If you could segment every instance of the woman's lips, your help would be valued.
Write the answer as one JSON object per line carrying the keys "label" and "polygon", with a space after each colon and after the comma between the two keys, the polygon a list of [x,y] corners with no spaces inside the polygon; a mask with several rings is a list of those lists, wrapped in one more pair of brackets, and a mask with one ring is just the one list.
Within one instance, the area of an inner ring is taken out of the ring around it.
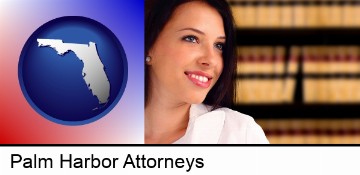
{"label": "woman's lips", "polygon": [[207,88],[209,87],[211,83],[212,77],[205,73],[199,71],[195,71],[193,72],[185,72],[185,76],[186,74],[188,78],[196,85],[203,88]]}

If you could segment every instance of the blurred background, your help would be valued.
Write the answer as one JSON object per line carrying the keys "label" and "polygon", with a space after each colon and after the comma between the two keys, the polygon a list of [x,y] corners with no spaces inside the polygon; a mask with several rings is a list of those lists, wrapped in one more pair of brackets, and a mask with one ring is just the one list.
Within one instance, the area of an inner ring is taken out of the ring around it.
{"label": "blurred background", "polygon": [[237,85],[234,109],[252,116],[264,130],[270,142],[276,144],[360,144],[360,0],[228,0],[233,12],[237,28],[237,48],[238,54]]}

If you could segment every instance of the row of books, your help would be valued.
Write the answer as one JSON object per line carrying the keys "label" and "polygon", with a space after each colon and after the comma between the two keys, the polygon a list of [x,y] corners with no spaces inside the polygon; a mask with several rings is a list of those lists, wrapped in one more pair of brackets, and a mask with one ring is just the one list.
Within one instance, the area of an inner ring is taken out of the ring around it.
{"label": "row of books", "polygon": [[286,28],[297,27],[350,27],[360,27],[360,2],[356,1],[305,1],[308,3],[298,3],[287,0],[273,2],[271,1],[255,1],[258,3],[253,3],[253,1],[242,1],[242,3],[232,2],[231,6],[237,27],[241,28],[272,27],[277,28],[282,27]]}
{"label": "row of books", "polygon": [[[302,71],[304,75],[314,75],[312,76],[305,76],[303,80],[303,89],[304,101],[308,103],[356,103],[360,102],[360,60],[360,56],[359,47],[355,46],[324,46],[322,47],[304,47],[302,59],[303,69]],[[324,75],[322,76],[313,76],[315,75]]]}
{"label": "row of books", "polygon": [[275,144],[360,144],[360,119],[296,119],[264,119],[256,121],[263,129],[270,143]]}
{"label": "row of books", "polygon": [[243,46],[238,48],[237,86],[235,102],[238,104],[259,103],[293,103],[296,85],[301,81],[301,87],[304,103],[360,103],[360,46],[293,46],[288,51],[282,46]]}
{"label": "row of books", "polygon": [[284,46],[240,46],[237,48],[238,60],[238,68],[237,72],[240,74],[263,73],[267,74],[270,73],[278,73],[282,74],[286,71],[289,73],[296,73],[298,69],[298,65],[299,59],[302,59],[304,63],[304,73],[360,73],[360,66],[356,64],[360,62],[360,46],[292,46],[286,54],[287,51]]}

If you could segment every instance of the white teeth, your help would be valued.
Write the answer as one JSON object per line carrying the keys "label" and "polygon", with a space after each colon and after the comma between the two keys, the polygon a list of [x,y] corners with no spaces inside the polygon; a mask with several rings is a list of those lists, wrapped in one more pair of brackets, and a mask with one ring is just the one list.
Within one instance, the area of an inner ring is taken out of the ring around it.
{"label": "white teeth", "polygon": [[190,77],[198,80],[201,82],[205,82],[203,83],[208,82],[209,79],[207,77],[203,76],[195,75],[196,74],[191,74]]}
{"label": "white teeth", "polygon": [[208,78],[206,77],[204,77],[203,82],[208,82]]}

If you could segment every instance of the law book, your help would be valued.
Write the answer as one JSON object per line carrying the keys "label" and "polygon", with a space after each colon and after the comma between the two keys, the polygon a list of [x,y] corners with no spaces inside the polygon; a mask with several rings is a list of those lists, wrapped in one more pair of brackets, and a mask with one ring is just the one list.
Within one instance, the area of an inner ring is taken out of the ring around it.
{"label": "law book", "polygon": [[249,24],[245,23],[247,22],[247,17],[246,19],[245,11],[247,7],[248,6],[242,5],[231,5],[231,8],[234,19],[236,26],[236,27],[240,28],[245,27]]}
{"label": "law book", "polygon": [[243,20],[245,18],[243,13],[245,8],[244,6],[236,5],[231,5],[231,9],[234,19],[236,27],[239,28],[244,27]]}
{"label": "law book", "polygon": [[249,99],[249,103],[261,103],[262,101],[262,93],[261,89],[262,83],[259,78],[258,75],[263,73],[263,72],[267,70],[265,66],[265,69],[262,62],[261,61],[263,56],[262,49],[263,51],[262,47],[256,46],[250,48],[250,54],[252,58],[251,63],[251,67],[253,67],[254,73],[252,78],[247,79],[248,87],[250,95],[251,93],[251,98]]}
{"label": "law book", "polygon": [[281,144],[293,144],[295,143],[295,139],[294,138],[296,137],[294,133],[292,131],[292,120],[290,119],[281,119],[276,121],[276,124],[278,128],[278,136],[279,134],[278,143]]}
{"label": "law book", "polygon": [[236,81],[236,87],[235,92],[236,90],[235,95],[236,95],[234,101],[235,104],[241,104],[245,103],[246,99],[247,100],[244,93],[245,91],[244,81],[241,79],[238,78],[234,81]]}
{"label": "law book", "polygon": [[338,60],[340,59],[340,52],[342,48],[343,47],[337,46],[327,46],[326,49],[327,49],[328,57],[327,63],[328,65],[327,73],[332,74],[340,73],[341,71],[339,70],[343,69],[342,67],[341,69],[337,61]]}
{"label": "law book", "polygon": [[352,46],[345,46],[343,47],[344,51],[344,54],[342,62],[340,59],[340,67],[342,67],[342,72],[346,74],[343,79],[344,82],[342,91],[343,93],[343,97],[344,97],[342,102],[347,103],[349,103],[356,102],[354,96],[354,92],[359,90],[356,85],[357,85],[357,79],[359,78],[355,78],[357,71],[358,67],[359,67],[356,61],[356,47]]}
{"label": "law book", "polygon": [[263,103],[280,103],[284,101],[284,90],[283,86],[284,80],[283,76],[285,67],[284,66],[284,60],[285,48],[282,46],[277,46],[273,47],[263,47],[262,50],[263,54],[262,59],[264,60],[260,61],[263,71],[262,69],[262,74],[266,77],[266,75],[270,75],[272,76],[266,78],[260,79],[259,80],[262,84],[261,88],[262,100]]}
{"label": "law book", "polygon": [[[345,101],[346,101],[347,96],[345,94],[348,82],[343,76],[339,76],[341,77],[334,78],[332,84],[333,89],[332,90],[332,94],[331,94],[334,99],[330,102],[335,103],[342,103]],[[344,66],[346,59],[346,47],[342,46],[337,46],[336,50],[336,53],[335,60],[332,60],[332,64],[333,69],[332,73],[340,75],[345,73],[347,72],[343,69],[345,68],[346,70],[346,66]]]}
{"label": "law book", "polygon": [[246,4],[245,5],[244,13],[245,19],[244,19],[245,21],[245,27],[256,27],[257,23],[257,5],[252,4],[248,3]]}
{"label": "law book", "polygon": [[[327,73],[330,74],[335,74],[338,72],[337,69],[337,65],[336,61],[339,56],[338,52],[339,48],[340,47],[334,46],[328,46],[326,47],[328,55],[327,60]],[[336,95],[339,83],[335,80],[337,79],[332,79],[334,80],[329,80],[328,85],[329,94],[328,95],[328,101],[329,103],[338,101],[335,99],[337,98]]]}
{"label": "law book", "polygon": [[346,61],[344,65],[343,65],[345,72],[349,73],[350,74],[354,74],[360,73],[360,67],[358,63],[359,63],[357,59],[358,57],[358,46],[354,46],[353,45],[349,46],[346,46],[346,52],[347,56],[346,57]]}
{"label": "law book", "polygon": [[304,63],[303,68],[304,74],[309,74],[314,73],[318,71],[320,71],[319,68],[319,62],[315,59],[317,58],[315,54],[316,51],[314,47],[310,46],[304,46],[303,53],[304,51]]}
{"label": "law book", "polygon": [[[272,47],[261,47],[260,53],[260,59],[258,63],[260,70],[257,72],[261,72],[261,75],[265,75],[263,76],[274,74],[274,51]],[[265,103],[272,103],[275,98],[272,98],[275,96],[276,92],[276,87],[274,87],[274,79],[268,78],[263,78],[259,77],[258,79],[259,87],[257,94],[258,93],[260,97],[260,102]]]}
{"label": "law book", "polygon": [[360,143],[360,119],[261,119],[256,122],[263,128],[267,137],[271,144],[356,144]]}
{"label": "law book", "polygon": [[273,81],[274,80],[265,78],[261,78],[261,76],[273,73],[273,69],[274,69],[272,65],[273,61],[272,56],[272,52],[271,47],[258,47],[258,58],[256,63],[257,67],[257,71],[259,75],[260,76],[256,77],[257,83],[256,88],[257,92],[256,93],[259,101],[257,102],[262,103],[267,103],[271,102],[271,97],[274,93]]}
{"label": "law book", "polygon": [[324,1],[320,1],[320,4],[318,5],[314,5],[314,8],[318,8],[317,9],[318,14],[317,19],[318,17],[316,26],[317,24],[320,27],[329,27],[331,23],[332,19],[330,19],[331,15],[331,8],[332,4],[328,4],[328,3]]}
{"label": "law book", "polygon": [[336,102],[341,103],[349,103],[351,100],[351,88],[355,82],[353,80],[355,79],[352,77],[354,65],[352,65],[350,60],[351,58],[350,53],[351,47],[349,46],[340,46],[338,47],[339,51],[338,50],[339,54],[337,61],[336,59],[337,67],[337,72],[339,75],[337,85],[338,87],[336,92],[338,96],[338,98]]}
{"label": "law book", "polygon": [[[315,46],[314,45],[313,50],[315,57],[315,61],[317,65],[317,70],[315,69],[313,73],[322,75],[327,73],[329,69],[328,61],[328,56],[326,52],[326,47],[320,46]],[[324,77],[321,77],[316,79],[316,84],[314,89],[315,89],[317,95],[316,102],[319,103],[327,103],[329,94],[330,94],[328,86],[329,84],[330,83],[328,78]]]}
{"label": "law book", "polygon": [[255,98],[252,102],[258,103],[262,103],[267,100],[266,99],[266,95],[265,88],[269,88],[269,81],[266,79],[260,79],[260,76],[267,73],[271,73],[271,65],[269,64],[269,60],[271,60],[271,59],[267,53],[268,49],[265,47],[255,47],[252,49],[254,53],[253,53],[255,60],[253,64],[254,64],[257,76],[254,77],[254,83],[252,89],[254,89]]}
{"label": "law book", "polygon": [[303,122],[303,134],[305,138],[304,141],[305,144],[318,144],[319,142],[319,128],[317,126],[317,120],[319,119],[304,119]]}
{"label": "law book", "polygon": [[236,103],[239,104],[249,103],[254,102],[258,99],[256,91],[257,93],[256,85],[257,81],[253,76],[252,78],[246,77],[246,75],[255,74],[257,73],[257,66],[256,64],[258,57],[257,47],[238,47],[238,51],[240,55],[238,57],[238,74],[240,75],[244,75],[245,77],[237,79],[236,99]]}
{"label": "law book", "polygon": [[324,76],[328,74],[331,67],[329,63],[329,55],[328,50],[326,46],[314,46],[312,49],[315,56],[314,61],[315,65],[314,69],[311,73],[315,75],[320,75],[320,77],[319,78],[315,78],[316,84],[314,88],[317,96],[315,100],[318,103],[328,103],[329,101],[330,90],[329,85],[330,85],[332,80],[331,78],[323,77]]}
{"label": "law book", "polygon": [[254,80],[250,79],[237,78],[236,81],[236,91],[235,104],[247,104],[251,102],[254,97],[253,89],[250,88],[254,85],[253,84]]}
{"label": "law book", "polygon": [[332,27],[340,27],[342,26],[343,12],[343,4],[339,3],[341,1],[337,1],[333,2],[330,6],[330,18],[329,16],[330,22],[329,26]]}
{"label": "law book", "polygon": [[353,18],[354,22],[354,27],[360,27],[360,2],[358,1],[356,1],[356,2],[353,8],[354,8],[354,12],[353,10],[354,14],[353,13],[354,17],[353,15],[354,20]]}
{"label": "law book", "polygon": [[319,6],[314,3],[312,2],[314,1],[309,1],[310,4],[305,6],[305,19],[306,17],[305,23],[305,27],[309,28],[314,27],[318,27],[319,25],[319,13],[320,9]]}
{"label": "law book", "polygon": [[[248,71],[251,70],[251,65],[249,65],[252,59],[250,55],[249,48],[245,47],[237,47],[237,55],[238,53],[237,60],[237,74],[239,75],[243,75],[247,74]],[[235,102],[236,104],[240,104],[245,102],[249,100],[248,97],[249,93],[248,92],[248,87],[246,83],[246,80],[244,79],[237,78],[236,83],[236,95]]]}
{"label": "law book", "polygon": [[[285,50],[284,46],[275,46],[270,49],[274,50],[272,51],[273,57],[273,63],[274,69],[273,67],[274,74],[281,75],[284,73],[284,67],[285,69],[284,63],[285,57],[284,59],[285,54]],[[270,52],[269,54],[271,54]]]}
{"label": "law book", "polygon": [[360,1],[354,1],[352,4],[352,11],[353,15],[352,13],[353,17],[352,19],[353,24],[352,27],[360,27],[360,15],[359,17],[360,13]]}
{"label": "law book", "polygon": [[321,27],[338,27],[342,25],[342,23],[341,21],[343,17],[343,13],[342,12],[343,8],[341,4],[336,1],[320,1],[320,3],[318,6],[318,26]]}
{"label": "law book", "polygon": [[294,3],[296,4],[292,5],[293,11],[293,22],[292,26],[295,27],[304,27],[306,23],[306,19],[307,17],[306,13],[307,15],[306,9],[307,9],[305,5],[301,3]]}
{"label": "law book", "polygon": [[268,13],[270,13],[268,5],[266,5],[265,1],[260,1],[258,5],[255,7],[257,8],[256,15],[257,21],[256,26],[261,28],[266,27],[270,26],[269,25],[269,20],[268,18],[270,14]]}
{"label": "law book", "polygon": [[356,131],[355,133],[356,128],[354,124],[355,123],[360,119],[342,119],[339,123],[341,127],[340,128],[341,132],[343,136],[342,137],[342,143],[340,144],[355,144],[356,142]]}
{"label": "law book", "polygon": [[253,63],[256,68],[256,73],[263,75],[271,74],[274,72],[273,59],[273,55],[274,51],[272,47],[273,46],[259,46],[257,47],[253,47],[253,51],[256,59],[254,60],[257,60]]}
{"label": "law book", "polygon": [[254,4],[251,0],[245,0],[247,1],[243,1],[241,4],[237,4],[231,5],[231,9],[233,13],[234,18],[236,25],[236,27],[241,28],[257,27],[258,13],[258,4]]}
{"label": "law book", "polygon": [[[274,49],[273,47],[265,46],[252,46],[250,47],[239,47],[238,50],[239,54],[238,59],[238,69],[237,71],[241,78],[238,81],[239,87],[242,87],[237,90],[238,95],[237,102],[242,103],[271,103],[278,102],[282,101],[282,82],[281,75],[283,71],[283,55],[284,49],[280,48]],[[272,77],[268,75],[279,75],[279,77]]]}
{"label": "law book", "polygon": [[248,60],[248,56],[246,52],[247,50],[247,48],[242,46],[237,46],[237,71],[236,71],[238,75],[245,74],[247,70],[246,61],[247,58]]}
{"label": "law book", "polygon": [[305,142],[306,136],[304,132],[304,127],[305,127],[303,119],[291,119],[293,120],[289,120],[289,131],[290,135],[289,135],[291,139],[290,143],[293,144],[304,144]]}
{"label": "law book", "polygon": [[[320,51],[319,55],[320,65],[321,63],[321,68],[319,73],[324,76],[329,75],[329,71],[331,68],[331,66],[332,62],[328,60],[330,60],[329,46],[319,46],[319,51]],[[330,84],[332,83],[333,79],[331,78],[323,77],[324,78],[321,78],[322,85],[321,83],[318,91],[320,91],[320,103],[327,103],[330,101],[330,97],[331,91]]]}
{"label": "law book", "polygon": [[330,123],[328,119],[324,119],[322,120],[318,120],[317,125],[317,126],[319,129],[318,143],[321,144],[330,144],[331,141],[332,131],[330,128]]}
{"label": "law book", "polygon": [[357,120],[352,123],[354,124],[353,127],[354,128],[353,131],[354,135],[355,139],[354,138],[354,143],[359,144],[360,144],[360,121],[358,120]]}
{"label": "law book", "polygon": [[272,54],[273,59],[272,63],[274,67],[273,69],[273,73],[275,76],[272,83],[272,88],[273,92],[270,97],[271,100],[270,101],[274,103],[282,103],[286,100],[284,99],[285,95],[284,86],[285,77],[284,79],[285,67],[285,48],[282,46],[276,46],[272,48],[273,52]]}
{"label": "law book", "polygon": [[303,77],[304,75],[303,82],[303,94],[304,102],[307,103],[314,103],[316,102],[318,97],[317,96],[316,89],[318,81],[319,80],[314,79],[310,77],[307,77],[307,75],[314,72],[314,70],[317,66],[317,65],[314,60],[315,60],[315,56],[313,52],[313,48],[308,46],[304,46],[302,50],[303,60]]}
{"label": "law book", "polygon": [[358,8],[351,3],[352,2],[346,1],[345,1],[343,6],[342,7],[343,16],[342,19],[342,25],[345,27],[353,27],[356,22],[355,23],[355,18],[356,8]]}
{"label": "law book", "polygon": [[267,5],[268,9],[268,27],[271,28],[277,28],[281,26],[281,8],[283,8],[279,5],[270,0],[269,0]]}
{"label": "law book", "polygon": [[[252,77],[250,78],[244,79],[246,88],[246,92],[244,92],[247,97],[247,103],[258,103],[262,100],[261,99],[259,95],[259,81],[257,77]],[[259,74],[259,71],[263,70],[259,67],[262,65],[259,65],[260,53],[260,48],[256,46],[253,46],[249,48],[249,60],[248,58],[249,64],[249,74],[253,74],[254,75]]]}
{"label": "law book", "polygon": [[340,144],[344,142],[344,131],[341,127],[341,119],[331,119],[333,120],[329,120],[329,125],[331,132],[330,138],[329,140],[330,144]]}
{"label": "law book", "polygon": [[[245,68],[243,68],[241,63],[244,58],[243,51],[242,52],[243,48],[238,46],[237,47],[236,53],[237,59],[236,74],[239,75],[241,74],[241,71]],[[236,76],[235,83],[235,90],[234,104],[238,104],[240,100],[241,98],[242,100],[241,93],[240,89],[242,89],[240,82],[240,79],[237,77]]]}
{"label": "law book", "polygon": [[[360,90],[359,92],[360,86],[360,78],[356,78],[356,82],[354,87],[355,89],[353,90],[354,94],[354,97],[356,102],[360,102]],[[353,52],[354,53],[353,58],[354,65],[359,65],[360,63],[360,48],[359,46],[355,46]],[[360,66],[358,66],[356,70],[356,75],[360,75]]]}
{"label": "law book", "polygon": [[278,6],[280,13],[280,27],[283,28],[289,28],[293,26],[293,17],[294,19],[293,6],[295,6],[287,3],[288,2],[292,1],[290,0],[284,0],[282,1],[286,4],[279,6]]}
{"label": "law book", "polygon": [[257,72],[254,70],[254,66],[252,64],[252,62],[254,62],[253,54],[252,56],[250,47],[242,46],[238,46],[237,49],[237,73],[238,75],[242,75],[254,73]]}
{"label": "law book", "polygon": [[326,137],[324,137],[325,134],[323,121],[325,120],[323,119],[315,119],[313,120],[314,126],[313,132],[315,136],[316,134],[316,138],[314,138],[314,142],[312,143],[319,144],[320,144],[324,142],[325,140],[326,142]]}

